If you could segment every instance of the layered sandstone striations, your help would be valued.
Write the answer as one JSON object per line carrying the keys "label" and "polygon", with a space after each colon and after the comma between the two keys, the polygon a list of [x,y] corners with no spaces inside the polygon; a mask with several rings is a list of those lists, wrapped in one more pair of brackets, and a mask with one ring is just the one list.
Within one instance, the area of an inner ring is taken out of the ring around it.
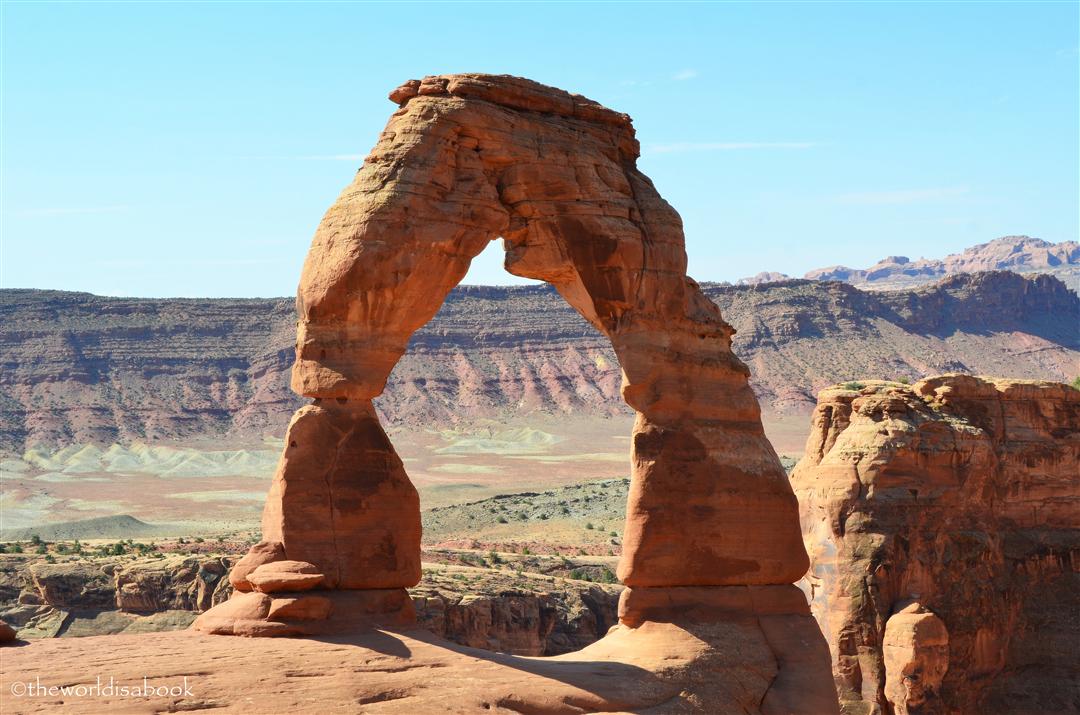
{"label": "layered sandstone striations", "polygon": [[[639,150],[629,118],[579,96],[509,76],[453,75],[408,82],[390,95],[400,105],[355,179],[324,216],[303,267],[297,300],[299,318],[292,388],[315,402],[297,412],[286,433],[285,446],[264,512],[263,537],[231,580],[241,592],[198,618],[192,627],[208,633],[267,636],[350,632],[365,623],[401,628],[415,616],[404,589],[419,582],[419,503],[372,406],[417,329],[432,318],[484,246],[501,236],[507,243],[506,268],[510,273],[547,282],[611,343],[622,371],[621,396],[637,414],[631,445],[631,481],[618,577],[627,585],[619,604],[620,626],[591,648],[601,652],[619,642],[640,642],[649,627],[667,623],[693,629],[711,660],[731,641],[739,644],[740,661],[696,668],[720,676],[711,693],[688,697],[685,705],[705,709],[822,713],[836,709],[819,634],[795,582],[808,564],[798,529],[797,504],[780,461],[765,437],[746,366],[731,352],[732,329],[687,273],[681,220],[636,166]],[[749,663],[761,676],[748,682],[742,672]],[[325,598],[325,608],[308,607],[313,598]],[[653,645],[665,651],[673,645],[662,638]],[[547,711],[535,700],[524,709]]]}
{"label": "layered sandstone striations", "polygon": [[[0,290],[0,450],[18,454],[32,447],[205,439],[242,441],[268,433],[279,437],[303,401],[288,389],[296,321],[292,300],[211,300],[106,298],[76,293]],[[1080,357],[1080,299],[1056,279],[1000,273],[958,275],[933,286],[898,292],[869,292],[838,282],[790,281],[745,287],[701,286],[735,329],[733,351],[752,368],[751,384],[759,400],[771,412],[799,412],[812,410],[817,390],[859,376],[913,379],[954,370],[1031,379],[1073,380]],[[375,404],[386,423],[414,427],[534,414],[616,414],[628,411],[619,394],[619,365],[609,342],[547,286],[503,288],[462,286],[454,289],[432,320],[415,333]]]}
{"label": "layered sandstone striations", "polygon": [[908,385],[874,382],[826,390],[821,394],[805,456],[792,475],[801,506],[804,537],[813,563],[806,581],[814,611],[831,646],[836,683],[845,713],[1054,713],[1080,711],[1080,672],[1075,653],[1080,634],[1077,610],[1080,592],[1080,391],[1062,384],[945,375]]}

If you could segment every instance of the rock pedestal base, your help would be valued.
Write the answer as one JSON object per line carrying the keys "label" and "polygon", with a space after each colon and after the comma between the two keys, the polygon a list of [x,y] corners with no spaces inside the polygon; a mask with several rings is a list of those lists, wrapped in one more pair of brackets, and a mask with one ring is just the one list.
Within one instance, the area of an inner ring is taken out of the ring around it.
{"label": "rock pedestal base", "polygon": [[813,713],[823,715],[839,712],[836,695],[831,679],[828,645],[811,613],[805,595],[794,585],[768,586],[676,587],[626,588],[620,597],[619,614],[621,626],[633,629],[647,629],[658,624],[671,624],[684,630],[713,649],[719,668],[726,658],[738,663],[740,667],[751,667],[771,680],[760,702],[760,713]]}
{"label": "rock pedestal base", "polygon": [[371,590],[318,590],[267,594],[259,592],[235,592],[231,599],[200,615],[192,625],[192,629],[211,634],[256,637],[305,636],[335,636],[366,631],[378,627],[401,628],[415,624],[415,614],[411,599],[404,588]]}

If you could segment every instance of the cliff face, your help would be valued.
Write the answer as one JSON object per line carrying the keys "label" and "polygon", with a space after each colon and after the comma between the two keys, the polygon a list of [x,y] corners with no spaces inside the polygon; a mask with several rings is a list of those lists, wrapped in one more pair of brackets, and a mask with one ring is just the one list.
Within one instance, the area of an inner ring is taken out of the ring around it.
{"label": "cliff face", "polygon": [[[168,555],[158,558],[105,558],[49,563],[35,556],[0,555],[0,617],[17,628],[19,638],[31,639],[186,629],[198,614],[228,600],[233,591],[226,574],[237,558],[227,555]],[[617,605],[621,587],[593,585],[567,579],[535,579],[522,575],[509,584],[506,575],[487,573],[470,585],[458,582],[459,573],[434,570],[411,593],[421,627],[461,645],[531,656],[548,656],[576,651],[600,639],[617,621]]]}
{"label": "cliff face", "polygon": [[1076,606],[1080,592],[1080,391],[1060,384],[945,375],[911,385],[876,382],[828,390],[821,393],[805,455],[791,476],[802,508],[803,533],[812,563],[806,582],[813,610],[832,649],[835,681],[846,713],[1080,712],[1080,672],[1075,656],[1080,630]]}
{"label": "cliff face", "polygon": [[[294,356],[295,316],[292,299],[254,300],[128,299],[48,291],[0,290],[0,450],[19,453],[29,446],[236,437],[281,436],[290,414],[304,403],[287,386]],[[1057,280],[1002,272],[955,276],[936,285],[909,291],[869,292],[838,282],[791,281],[758,286],[702,287],[736,329],[734,351],[752,368],[752,384],[766,411],[809,412],[818,389],[859,376],[914,379],[951,370],[1025,378],[1072,380],[1080,354],[1080,299]],[[417,333],[376,404],[390,424],[427,425],[534,412],[614,415],[627,410],[619,395],[619,366],[609,343],[548,288],[459,287],[452,292],[434,319]]]}

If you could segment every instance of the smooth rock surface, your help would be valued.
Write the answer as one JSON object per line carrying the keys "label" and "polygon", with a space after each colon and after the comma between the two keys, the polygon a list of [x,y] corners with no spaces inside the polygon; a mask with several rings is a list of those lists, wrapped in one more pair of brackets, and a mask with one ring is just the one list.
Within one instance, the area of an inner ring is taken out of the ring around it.
{"label": "smooth rock surface", "polygon": [[264,593],[273,593],[281,591],[306,591],[323,584],[325,577],[315,565],[306,562],[291,560],[285,560],[263,564],[256,568],[247,575],[247,580],[255,590]]}
{"label": "smooth rock surface", "polygon": [[[686,713],[802,713],[806,715],[836,714],[835,693],[831,703],[815,701],[787,676],[802,673],[801,663],[775,659],[770,642],[752,621],[742,621],[686,626],[650,622],[635,630],[619,625],[604,639],[580,651],[550,658],[529,658],[458,646],[419,630],[388,629],[312,638],[219,638],[190,631],[132,636],[124,635],[41,641],[6,652],[0,663],[0,684],[5,714],[57,711],[57,698],[9,697],[11,683],[93,684],[98,674],[115,677],[117,683],[179,685],[186,674],[192,695],[148,698],[94,697],[64,699],[65,713],[135,713],[204,710],[220,713],[372,712],[417,715],[452,713],[543,713],[547,715],[578,715],[595,712]],[[787,702],[777,697],[786,693],[795,700]]]}

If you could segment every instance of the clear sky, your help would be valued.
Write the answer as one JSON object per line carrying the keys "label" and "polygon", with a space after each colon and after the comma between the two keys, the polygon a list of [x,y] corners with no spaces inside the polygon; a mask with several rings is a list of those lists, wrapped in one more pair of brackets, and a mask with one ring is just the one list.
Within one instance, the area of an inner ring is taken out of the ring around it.
{"label": "clear sky", "polygon": [[[684,218],[691,275],[700,280],[732,280],[767,269],[799,276],[811,268],[840,263],[862,267],[890,254],[937,257],[1002,235],[1024,233],[1056,242],[1078,238],[1079,3],[569,3],[360,4],[356,3],[2,3],[2,243],[0,285],[140,296],[265,296],[293,294],[306,248],[322,213],[348,183],[394,108],[385,95],[405,79],[460,70],[516,74],[583,94],[633,116],[643,148],[641,167]],[[490,249],[469,274],[468,282],[498,284],[513,282]]]}

